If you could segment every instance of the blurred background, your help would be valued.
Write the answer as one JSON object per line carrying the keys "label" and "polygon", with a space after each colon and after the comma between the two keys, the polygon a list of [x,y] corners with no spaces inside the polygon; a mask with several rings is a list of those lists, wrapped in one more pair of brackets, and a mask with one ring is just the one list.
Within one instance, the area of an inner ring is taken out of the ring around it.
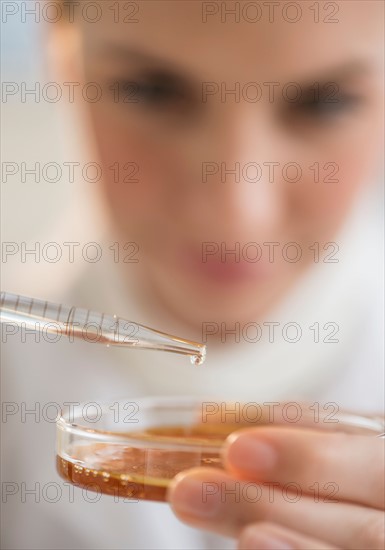
{"label": "blurred background", "polygon": [[[46,84],[56,80],[49,62],[49,23],[35,21],[33,16],[27,16],[23,22],[20,11],[14,15],[4,15],[5,2],[2,1],[1,64],[2,93],[1,112],[1,136],[2,180],[1,185],[2,289],[17,293],[28,294],[41,293],[40,288],[44,288],[44,295],[49,297],[59,278],[67,280],[76,277],[86,262],[69,262],[66,253],[57,263],[42,261],[42,248],[46,243],[81,242],[98,241],[102,226],[100,213],[94,218],[97,199],[96,184],[85,181],[79,176],[81,168],[88,162],[95,162],[95,156],[85,151],[75,106],[67,103],[63,92],[63,98],[55,103],[46,102],[41,91]],[[80,167],[75,169],[75,182],[68,181],[69,169],[62,164],[66,162],[80,162]],[[27,254],[23,260],[22,250],[37,250],[40,244],[40,255]],[[59,165],[59,172],[53,165],[45,172],[48,162]],[[51,258],[55,257],[55,249],[48,250]],[[6,4],[18,5],[27,3],[19,1]],[[37,90],[36,96],[23,91]],[[53,181],[61,171],[61,176],[57,181]],[[37,167],[36,175],[32,172]]]}

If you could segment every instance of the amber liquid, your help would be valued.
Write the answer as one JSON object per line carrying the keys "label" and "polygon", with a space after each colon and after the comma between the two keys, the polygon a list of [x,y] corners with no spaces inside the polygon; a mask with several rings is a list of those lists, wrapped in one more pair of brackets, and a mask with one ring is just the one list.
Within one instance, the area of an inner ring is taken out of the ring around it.
{"label": "amber liquid", "polygon": [[57,469],[61,477],[75,485],[84,489],[131,500],[140,499],[158,501],[165,501],[168,487],[175,475],[184,470],[198,466],[221,467],[221,461],[219,450],[213,453],[213,449],[205,450],[204,446],[184,451],[178,449],[177,445],[172,449],[172,442],[188,444],[189,440],[195,445],[198,440],[204,442],[211,441],[215,447],[223,442],[229,433],[235,430],[238,426],[215,424],[200,424],[191,427],[180,426],[161,428],[154,428],[141,433],[168,443],[169,448],[143,448],[111,443],[97,443],[78,446],[72,449],[71,456],[64,458],[57,455]]}

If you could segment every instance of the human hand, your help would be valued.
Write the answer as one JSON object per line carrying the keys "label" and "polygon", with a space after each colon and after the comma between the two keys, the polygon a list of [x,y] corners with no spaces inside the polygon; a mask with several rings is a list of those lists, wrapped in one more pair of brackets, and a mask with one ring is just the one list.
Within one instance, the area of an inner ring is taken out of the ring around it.
{"label": "human hand", "polygon": [[193,526],[238,539],[238,547],[244,549],[307,549],[383,549],[385,540],[385,519],[384,440],[374,437],[289,427],[271,426],[245,429],[232,433],[227,440],[223,453],[224,470],[209,468],[197,468],[183,472],[176,477],[169,491],[169,500],[174,511],[179,518]]}

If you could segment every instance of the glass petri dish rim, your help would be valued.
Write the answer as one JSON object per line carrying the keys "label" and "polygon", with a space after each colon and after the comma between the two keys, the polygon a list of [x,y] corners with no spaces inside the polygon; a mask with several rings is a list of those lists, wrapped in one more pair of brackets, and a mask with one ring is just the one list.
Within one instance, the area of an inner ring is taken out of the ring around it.
{"label": "glass petri dish rim", "polygon": [[[66,412],[63,408],[56,423],[57,429],[79,436],[83,436],[90,440],[102,442],[135,444],[136,446],[145,447],[155,445],[160,448],[173,448],[177,447],[183,450],[196,450],[203,447],[208,451],[218,452],[224,443],[224,439],[207,439],[203,437],[189,437],[188,441],[181,436],[173,436],[150,434],[132,431],[128,432],[94,429],[66,419]],[[360,435],[379,437],[385,437],[385,420],[379,416],[370,417],[343,411],[339,413],[338,421],[333,425],[323,430],[318,427],[304,424],[287,424],[287,426],[299,427],[323,431],[345,431],[341,428],[361,430]],[[123,403],[121,402],[140,403],[150,410],[154,408],[173,409],[198,410],[204,402],[213,402],[213,397],[200,398],[189,396],[146,396],[144,397],[127,399],[117,398],[114,402]],[[102,412],[111,414],[111,402],[105,402],[98,404]],[[267,424],[241,424],[239,429],[261,426]],[[224,399],[217,399],[214,403],[225,403]],[[311,415],[308,411],[304,418],[305,422]],[[88,403],[79,403],[78,407],[83,407]],[[283,425],[272,422],[268,426]],[[327,418],[327,413],[320,413],[322,417]],[[362,434],[362,430],[366,433]]]}
{"label": "glass petri dish rim", "polygon": [[[187,441],[181,436],[172,436],[151,434],[133,431],[131,432],[115,431],[100,429],[94,429],[66,419],[66,411],[62,409],[59,417],[56,422],[56,428],[64,432],[70,433],[74,435],[86,438],[91,441],[105,443],[130,444],[139,447],[155,447],[161,449],[173,449],[177,448],[184,451],[194,451],[203,448],[208,452],[213,452],[217,453],[224,443],[224,439],[207,439],[203,437],[189,437]],[[204,402],[204,398],[200,399],[189,396],[157,396],[153,397],[130,398],[130,400],[122,398],[117,398],[114,403],[131,402],[139,403],[146,406],[149,411],[154,408],[196,410]],[[103,415],[103,413],[111,414],[111,402],[98,403]],[[88,404],[86,403],[79,403],[78,408]]]}

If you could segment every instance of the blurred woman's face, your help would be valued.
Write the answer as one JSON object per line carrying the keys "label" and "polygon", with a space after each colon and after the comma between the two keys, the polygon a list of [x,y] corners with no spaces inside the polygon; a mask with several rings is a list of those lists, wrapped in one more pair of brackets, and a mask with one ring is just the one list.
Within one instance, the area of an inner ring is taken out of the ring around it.
{"label": "blurred woman's face", "polygon": [[105,178],[103,191],[121,240],[137,242],[144,281],[172,312],[195,325],[205,321],[255,320],[281,298],[317,256],[316,248],[332,257],[337,248],[331,245],[361,185],[373,178],[382,146],[382,70],[383,2],[298,2],[301,12],[282,1],[274,8],[266,2],[145,1],[134,3],[102,1],[103,18],[93,25],[81,18],[72,28],[80,32],[85,82],[97,82],[103,89],[102,99],[90,105],[91,118]]}

